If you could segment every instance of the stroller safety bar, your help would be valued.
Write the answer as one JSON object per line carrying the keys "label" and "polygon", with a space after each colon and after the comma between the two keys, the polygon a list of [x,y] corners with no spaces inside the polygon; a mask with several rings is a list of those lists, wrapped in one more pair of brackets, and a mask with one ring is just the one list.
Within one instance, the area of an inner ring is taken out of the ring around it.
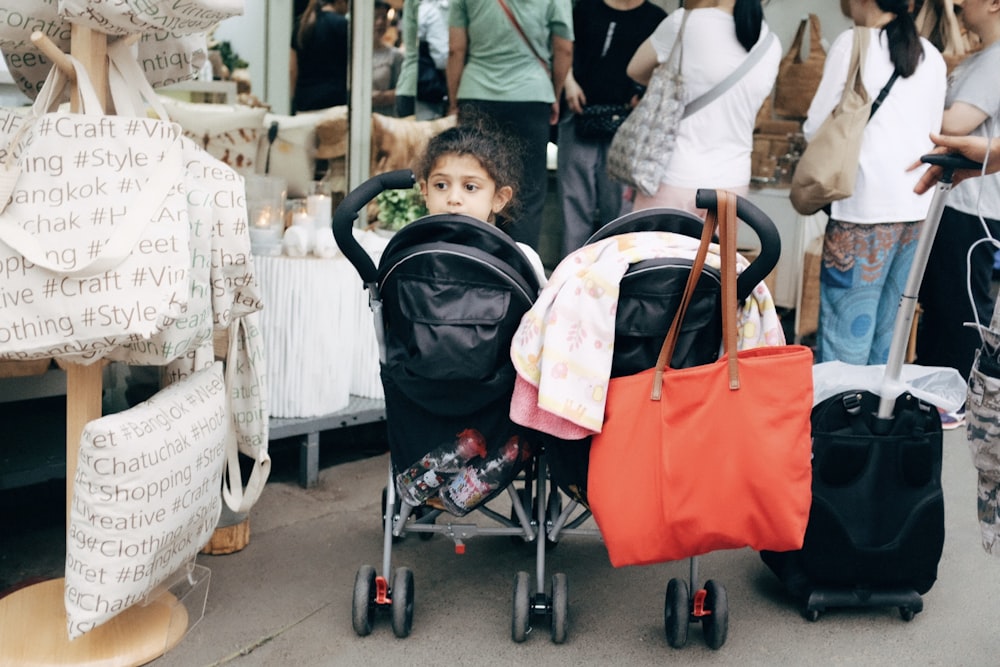
{"label": "stroller safety bar", "polygon": [[349,193],[337,208],[332,221],[334,237],[338,246],[360,275],[366,288],[377,282],[377,269],[371,258],[353,236],[352,229],[359,212],[363,208],[382,191],[393,189],[409,189],[415,184],[416,180],[412,170],[404,169],[377,175],[367,180]]}

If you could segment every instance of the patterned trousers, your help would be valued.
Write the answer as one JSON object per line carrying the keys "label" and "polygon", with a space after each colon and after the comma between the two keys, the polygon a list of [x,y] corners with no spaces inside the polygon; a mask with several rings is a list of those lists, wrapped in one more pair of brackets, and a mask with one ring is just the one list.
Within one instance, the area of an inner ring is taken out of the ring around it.
{"label": "patterned trousers", "polygon": [[921,221],[868,224],[861,224],[829,220],[825,233],[820,280],[820,305],[817,362],[836,361],[857,365],[886,364],[899,302],[915,252]]}

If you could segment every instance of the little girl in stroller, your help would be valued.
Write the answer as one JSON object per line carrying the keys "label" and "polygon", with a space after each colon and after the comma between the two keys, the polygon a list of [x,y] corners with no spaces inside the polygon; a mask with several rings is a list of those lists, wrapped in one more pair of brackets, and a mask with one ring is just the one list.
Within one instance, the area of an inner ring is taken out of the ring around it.
{"label": "little girl in stroller", "polygon": [[[384,249],[377,268],[354,236],[353,223],[358,211],[383,190],[413,187],[414,175],[407,170],[376,176],[349,194],[338,208],[333,223],[337,244],[359,272],[369,293],[378,338],[390,453],[389,483],[385,491],[383,572],[389,573],[392,541],[408,531],[423,533],[442,532],[454,538],[457,552],[465,550],[461,539],[473,534],[511,535],[531,542],[539,536],[520,498],[531,498],[530,488],[522,497],[509,488],[513,508],[509,519],[483,506],[524,472],[525,486],[529,486],[534,450],[528,430],[513,424],[507,415],[515,376],[509,355],[511,337],[521,318],[534,301],[545,278],[540,259],[532,249],[516,243],[496,227],[511,220],[517,175],[511,140],[482,125],[462,125],[432,137],[418,170],[420,185],[430,214],[398,231]],[[408,636],[412,617],[412,572],[403,566],[394,572],[391,586],[369,566],[362,566],[354,582],[354,628],[361,636],[370,633],[375,612],[390,607],[395,635]],[[459,517],[477,508],[502,525],[495,527],[435,522],[444,510]]]}

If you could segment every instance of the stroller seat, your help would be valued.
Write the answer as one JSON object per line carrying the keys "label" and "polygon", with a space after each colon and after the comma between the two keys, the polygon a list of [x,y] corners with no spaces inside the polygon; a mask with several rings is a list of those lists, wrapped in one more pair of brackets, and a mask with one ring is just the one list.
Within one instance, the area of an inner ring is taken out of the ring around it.
{"label": "stroller seat", "polygon": [[509,357],[510,342],[521,318],[536,298],[540,285],[529,262],[510,237],[491,226],[466,216],[436,215],[412,223],[396,234],[384,251],[377,274],[381,298],[385,356],[380,369],[385,393],[390,446],[395,467],[404,469],[432,447],[451,440],[464,428],[476,428],[486,440],[488,451],[493,451],[515,432],[507,414],[515,375]]}

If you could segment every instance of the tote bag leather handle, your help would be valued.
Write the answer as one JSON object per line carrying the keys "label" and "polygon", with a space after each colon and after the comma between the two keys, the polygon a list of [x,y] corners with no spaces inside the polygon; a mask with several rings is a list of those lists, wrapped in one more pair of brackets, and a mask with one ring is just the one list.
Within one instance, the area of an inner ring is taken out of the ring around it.
{"label": "tote bag leather handle", "polygon": [[663,372],[668,367],[680,335],[682,322],[702,272],[713,233],[719,228],[722,288],[721,295],[723,342],[729,370],[730,389],[739,389],[739,380],[737,360],[737,329],[734,310],[737,301],[736,280],[736,195],[724,190],[717,190],[717,210],[710,210],[706,218],[699,246],[679,305],[656,362],[651,400],[658,401],[661,397]]}

